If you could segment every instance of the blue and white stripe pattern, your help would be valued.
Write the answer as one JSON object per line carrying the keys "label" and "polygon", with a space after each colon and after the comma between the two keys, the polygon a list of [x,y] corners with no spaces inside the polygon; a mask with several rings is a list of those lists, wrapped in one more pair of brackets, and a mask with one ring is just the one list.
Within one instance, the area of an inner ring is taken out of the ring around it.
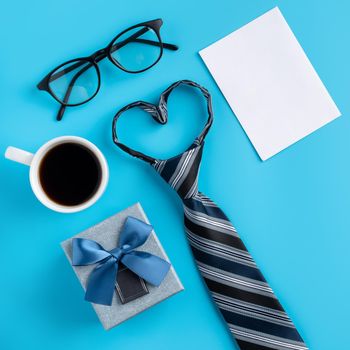
{"label": "blue and white stripe pattern", "polygon": [[179,194],[183,201],[185,216],[185,230],[200,272],[210,291],[212,296],[238,343],[241,349],[285,349],[303,350],[307,348],[290,319],[283,309],[238,235],[234,227],[222,211],[207,197],[197,190],[197,176],[203,145],[194,145],[180,156],[164,161],[156,161],[152,164],[157,171]]}
{"label": "blue and white stripe pattern", "polygon": [[[308,349],[292,322],[282,307],[237,233],[235,228],[220,208],[209,198],[198,191],[197,183],[205,136],[212,122],[212,115],[210,95],[207,90],[193,82],[183,81],[174,84],[162,94],[159,105],[152,110],[162,114],[158,117],[160,122],[165,123],[167,119],[167,111],[166,104],[170,91],[180,84],[184,84],[196,87],[201,90],[208,102],[209,119],[202,133],[184,153],[166,160],[161,160],[146,156],[141,153],[131,150],[130,154],[149,161],[162,178],[177,192],[182,200],[185,214],[184,219],[185,228],[190,245],[199,270],[216,304],[238,344],[241,350],[304,350]],[[126,146],[121,146],[115,134],[115,142],[125,150]]]}

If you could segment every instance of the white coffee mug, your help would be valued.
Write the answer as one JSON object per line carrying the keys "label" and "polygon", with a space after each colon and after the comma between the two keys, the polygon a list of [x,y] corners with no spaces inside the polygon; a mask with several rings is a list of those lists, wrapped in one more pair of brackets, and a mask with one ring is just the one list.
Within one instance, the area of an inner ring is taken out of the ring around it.
{"label": "white coffee mug", "polygon": [[[8,147],[5,153],[5,157],[11,160],[30,166],[29,178],[32,189],[34,193],[40,202],[47,207],[55,211],[63,213],[71,213],[83,210],[94,204],[101,196],[105,190],[108,182],[109,174],[108,166],[105,158],[100,150],[91,142],[83,138],[75,136],[62,136],[53,139],[41,146],[38,151],[34,154],[28,152],[14,147]],[[79,205],[71,206],[62,205],[52,200],[44,191],[40,182],[39,175],[39,170],[41,162],[50,149],[65,143],[76,143],[83,146],[92,152],[99,163],[101,171],[101,178],[99,186],[93,195],[87,200]]]}

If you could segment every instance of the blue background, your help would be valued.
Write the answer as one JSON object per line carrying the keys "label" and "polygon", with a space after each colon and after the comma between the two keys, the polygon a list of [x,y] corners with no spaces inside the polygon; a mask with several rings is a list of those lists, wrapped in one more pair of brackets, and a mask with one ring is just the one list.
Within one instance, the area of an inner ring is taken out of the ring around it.
{"label": "blue background", "polygon": [[[347,0],[295,0],[275,1],[248,0],[106,1],[78,0],[46,1],[42,0],[14,1],[2,2],[0,17],[0,153],[10,144],[33,152],[48,139],[67,134],[83,136],[91,140],[104,152],[110,167],[110,182],[106,192],[97,204],[82,213],[65,215],[49,211],[37,201],[29,188],[28,167],[0,158],[1,209],[0,236],[1,285],[0,290],[0,347],[7,350],[18,349],[187,349],[234,349],[231,338],[202,286],[183,233],[181,204],[177,197],[147,165],[124,154],[111,141],[111,123],[114,113],[125,104],[138,99],[156,101],[160,92],[174,81],[185,78],[194,80],[209,88],[213,97],[215,121],[206,143],[200,177],[200,189],[215,200],[227,213],[310,348],[314,350],[349,349],[350,282],[349,277],[350,175],[349,150],[350,142],[349,63],[350,5]],[[280,8],[342,113],[341,117],[266,162],[261,162],[198,55],[199,50],[255,18],[276,5]],[[186,290],[108,332],[104,331],[90,305],[83,301],[83,292],[58,243],[138,201],[143,206],[184,285]],[[158,17],[163,17],[162,38],[166,41],[178,44],[181,49],[177,52],[165,51],[160,64],[140,75],[125,74],[107,61],[101,65],[102,87],[97,97],[87,105],[68,109],[61,124],[54,120],[58,105],[49,95],[36,89],[35,85],[47,72],[65,60],[89,54],[102,47],[121,30],[133,24]],[[199,96],[180,89],[172,95],[169,106],[170,120],[168,126],[159,126],[141,112],[121,120],[120,131],[124,141],[154,155],[166,157],[181,151],[191,142],[204,123],[205,107]]]}

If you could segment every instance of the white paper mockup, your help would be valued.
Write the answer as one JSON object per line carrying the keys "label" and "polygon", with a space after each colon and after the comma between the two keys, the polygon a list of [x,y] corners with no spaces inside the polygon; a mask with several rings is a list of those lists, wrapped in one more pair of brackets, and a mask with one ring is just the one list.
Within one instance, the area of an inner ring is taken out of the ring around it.
{"label": "white paper mockup", "polygon": [[263,15],[208,47],[200,51],[200,55],[205,63],[262,160],[267,159],[341,115],[339,111],[277,6]]}

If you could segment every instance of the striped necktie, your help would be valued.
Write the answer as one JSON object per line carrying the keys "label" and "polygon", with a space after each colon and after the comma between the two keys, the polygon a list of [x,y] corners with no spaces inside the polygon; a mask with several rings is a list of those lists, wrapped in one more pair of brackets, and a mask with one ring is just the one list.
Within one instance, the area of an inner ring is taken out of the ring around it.
{"label": "striped necktie", "polygon": [[[213,201],[198,190],[198,175],[203,149],[205,137],[213,121],[213,117],[210,94],[205,88],[191,81],[183,80],[171,85],[161,96],[158,106],[142,101],[137,101],[126,106],[117,113],[113,121],[113,139],[117,146],[133,156],[137,157],[150,163],[158,173],[178,194],[183,202],[185,231],[199,270],[210,292],[212,297],[241,350],[266,350],[270,349],[285,350],[306,350],[306,346],[291,320],[286,313],[268,284],[231,223],[223,212]],[[116,132],[116,123],[120,115],[125,111],[131,108],[138,107],[151,114],[156,121],[162,124],[167,123],[167,101],[170,93],[179,85],[186,85],[194,87],[200,90],[206,99],[208,108],[208,120],[203,130],[193,143],[184,153],[166,160],[157,159],[134,150],[119,141]]]}

